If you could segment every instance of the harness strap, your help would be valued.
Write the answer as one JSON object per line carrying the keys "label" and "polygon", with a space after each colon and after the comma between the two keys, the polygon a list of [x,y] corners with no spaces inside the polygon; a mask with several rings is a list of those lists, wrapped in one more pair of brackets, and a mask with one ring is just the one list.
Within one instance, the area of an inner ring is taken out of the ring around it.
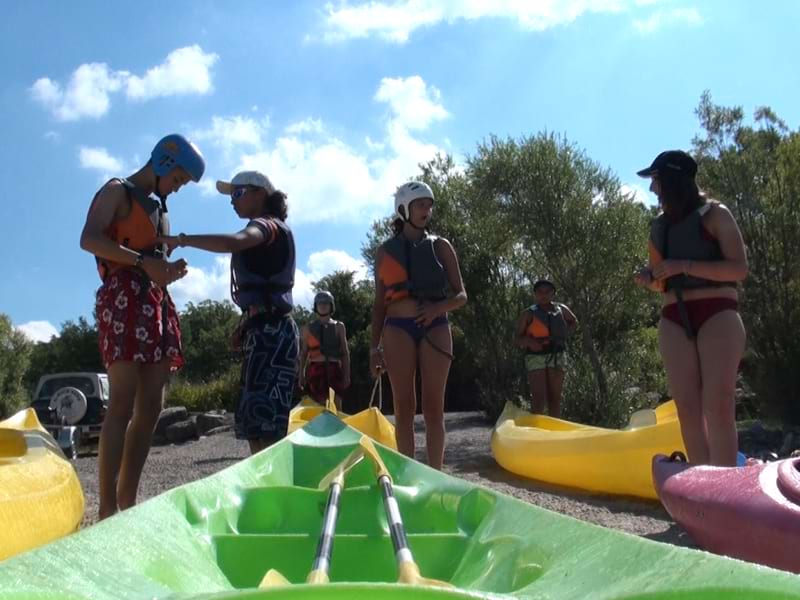
{"label": "harness strap", "polygon": [[376,390],[378,394],[378,404],[377,408],[382,411],[382,373],[379,373],[374,382],[368,408],[372,408],[375,400]]}
{"label": "harness strap", "polygon": [[675,293],[677,301],[678,312],[684,328],[686,335],[689,340],[693,340],[696,338],[693,330],[691,324],[683,295],[683,290],[682,285],[675,286]]}

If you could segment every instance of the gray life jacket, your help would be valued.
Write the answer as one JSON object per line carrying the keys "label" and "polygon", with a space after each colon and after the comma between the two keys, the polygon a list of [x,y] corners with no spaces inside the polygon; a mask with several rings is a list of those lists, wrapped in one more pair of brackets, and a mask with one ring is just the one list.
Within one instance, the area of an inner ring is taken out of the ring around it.
{"label": "gray life jacket", "polygon": [[270,221],[277,225],[279,230],[275,240],[268,244],[266,242],[233,254],[231,258],[231,293],[233,301],[243,310],[254,305],[263,305],[270,308],[276,316],[290,313],[293,308],[292,290],[294,283],[296,261],[295,254],[295,246],[291,230],[282,220],[275,218],[258,218],[249,222],[266,229],[265,222]]}
{"label": "gray life jacket", "polygon": [[319,347],[315,349],[327,359],[334,360],[340,360],[342,355],[341,344],[336,330],[337,321],[331,320],[325,325],[319,320],[314,320],[309,325],[309,332],[319,343]]}
{"label": "gray life jacket", "polygon": [[445,268],[441,263],[435,253],[435,242],[438,237],[426,234],[420,241],[413,242],[400,235],[394,236],[383,244],[384,251],[401,265],[405,267],[407,279],[402,282],[387,286],[387,291],[395,292],[405,290],[415,299],[430,301],[439,301],[445,299],[448,294],[448,281]]}
{"label": "gray life jacket", "polygon": [[[703,227],[702,218],[714,205],[709,203],[701,206],[678,222],[672,222],[662,213],[651,223],[650,241],[664,260],[722,261],[723,257],[718,241],[710,237]],[[665,290],[736,286],[736,282],[722,282],[680,274],[667,278]]]}
{"label": "gray life jacket", "polygon": [[536,304],[530,306],[527,310],[532,313],[533,319],[537,320],[546,326],[548,331],[549,343],[542,351],[534,351],[528,350],[527,353],[532,354],[546,354],[558,352],[563,352],[566,348],[566,341],[568,334],[568,327],[563,313],[562,306],[558,303],[552,302],[553,309],[548,311]]}

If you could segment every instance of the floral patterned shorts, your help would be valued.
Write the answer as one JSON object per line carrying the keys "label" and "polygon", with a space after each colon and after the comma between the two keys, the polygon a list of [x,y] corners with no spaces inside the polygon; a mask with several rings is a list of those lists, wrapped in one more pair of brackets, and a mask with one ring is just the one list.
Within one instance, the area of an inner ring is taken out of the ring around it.
{"label": "floral patterned shorts", "polygon": [[115,361],[132,361],[144,363],[159,363],[166,357],[170,362],[170,370],[175,371],[182,367],[184,362],[181,346],[181,337],[178,315],[170,296],[166,291],[149,280],[142,272],[132,269],[122,269],[111,274],[97,292],[96,301],[96,315],[98,327],[100,352],[106,369]]}

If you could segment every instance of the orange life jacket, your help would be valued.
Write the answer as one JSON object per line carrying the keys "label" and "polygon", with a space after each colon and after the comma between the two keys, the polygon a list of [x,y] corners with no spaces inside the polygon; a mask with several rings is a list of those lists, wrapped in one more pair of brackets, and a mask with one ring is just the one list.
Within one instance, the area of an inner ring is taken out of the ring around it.
{"label": "orange life jacket", "polygon": [[528,353],[534,354],[563,351],[568,333],[568,327],[561,306],[553,301],[553,308],[550,312],[535,304],[526,309],[531,313],[531,321],[527,327],[525,332],[527,336],[538,339],[548,338],[542,342],[546,349],[538,352],[528,350]]}
{"label": "orange life jacket", "polygon": [[[165,208],[160,201],[146,194],[127,179],[121,178],[115,178],[110,181],[119,181],[125,188],[130,204],[130,210],[127,216],[112,223],[104,230],[104,234],[116,243],[149,256],[166,258],[166,247],[155,243],[156,236],[169,235],[169,223]],[[104,282],[109,275],[118,270],[129,266],[96,256],[97,268],[100,277]],[[92,204],[97,201],[100,191],[105,188],[106,183],[94,198]]]}

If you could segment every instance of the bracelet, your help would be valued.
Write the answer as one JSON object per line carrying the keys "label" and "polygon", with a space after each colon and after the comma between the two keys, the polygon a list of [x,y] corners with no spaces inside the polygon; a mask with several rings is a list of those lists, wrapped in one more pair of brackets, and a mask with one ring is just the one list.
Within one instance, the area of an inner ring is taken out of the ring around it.
{"label": "bracelet", "polygon": [[178,244],[176,244],[180,247],[185,247],[186,244],[185,239],[187,237],[185,233],[179,233],[177,237],[178,237]]}
{"label": "bracelet", "polygon": [[145,260],[145,256],[142,252],[138,253],[134,263],[133,266],[139,268],[143,268],[144,258]]}
{"label": "bracelet", "polygon": [[684,276],[689,276],[689,272],[691,268],[692,262],[691,260],[687,260],[684,264],[684,268],[683,272]]}

